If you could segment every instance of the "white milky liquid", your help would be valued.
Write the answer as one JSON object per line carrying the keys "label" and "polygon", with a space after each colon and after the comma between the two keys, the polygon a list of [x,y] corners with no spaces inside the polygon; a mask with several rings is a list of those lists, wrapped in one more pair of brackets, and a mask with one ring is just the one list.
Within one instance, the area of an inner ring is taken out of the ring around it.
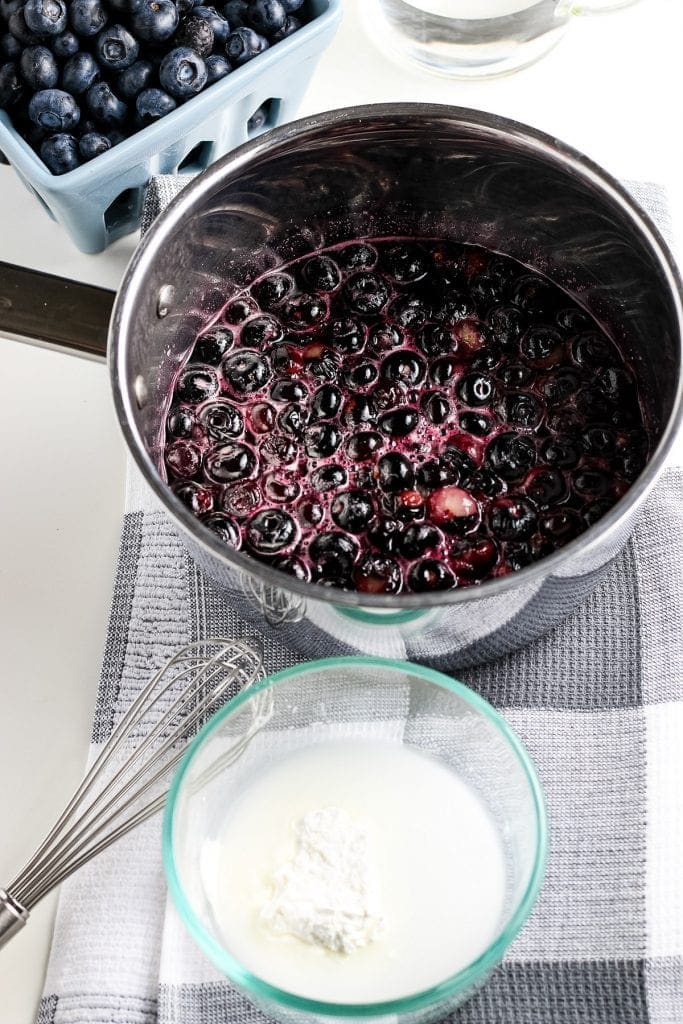
{"label": "white milky liquid", "polygon": [[[461,778],[431,758],[397,744],[370,739],[321,743],[284,756],[251,782],[202,850],[201,879],[223,945],[248,969],[269,983],[310,998],[346,1003],[378,1001],[403,997],[443,981],[478,957],[494,938],[502,922],[505,887],[504,851],[498,829],[479,797]],[[344,810],[367,832],[371,883],[384,921],[380,935],[366,947],[347,954],[335,953],[290,935],[274,934],[261,919],[261,910],[272,891],[273,872],[295,855],[295,823],[312,811],[332,806]]]}

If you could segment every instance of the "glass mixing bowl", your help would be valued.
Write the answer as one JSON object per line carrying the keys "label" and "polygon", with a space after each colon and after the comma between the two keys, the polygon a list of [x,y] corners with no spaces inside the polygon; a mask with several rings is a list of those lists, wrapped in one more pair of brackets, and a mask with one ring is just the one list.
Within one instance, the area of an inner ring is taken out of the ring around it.
{"label": "glass mixing bowl", "polygon": [[[499,961],[531,913],[543,879],[547,847],[547,829],[543,795],[533,764],[518,737],[489,704],[460,683],[436,672],[404,662],[370,658],[338,658],[313,662],[279,673],[240,693],[208,722],[187,751],[169,793],[163,830],[163,855],[170,891],[183,921],[199,945],[242,994],[269,1016],[284,1022],[335,1019],[428,1022],[449,1013],[475,992]],[[225,819],[225,809],[283,748],[291,751],[336,739],[368,738],[390,739],[429,756],[455,772],[477,792],[495,821],[504,846],[506,887],[503,911],[495,937],[476,960],[435,986],[392,1001],[367,1004],[320,1002],[273,986],[247,969],[223,944],[201,881],[200,859],[204,842],[215,837]]]}

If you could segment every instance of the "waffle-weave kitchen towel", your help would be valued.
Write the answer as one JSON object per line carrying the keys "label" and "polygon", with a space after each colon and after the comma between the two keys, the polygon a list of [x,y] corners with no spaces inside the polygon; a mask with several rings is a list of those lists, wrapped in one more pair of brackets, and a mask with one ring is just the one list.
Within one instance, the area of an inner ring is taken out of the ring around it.
{"label": "waffle-weave kitchen towel", "polygon": [[[560,626],[521,652],[459,674],[461,678],[499,708],[530,750],[546,790],[551,826],[551,855],[545,884],[534,915],[482,992],[453,1016],[453,1024],[683,1024],[683,469],[668,470],[644,507],[631,541],[591,597]],[[119,843],[63,885],[39,1024],[261,1024],[265,1019],[242,998],[193,945],[167,899],[160,856],[160,821],[155,819]],[[207,635],[239,636],[254,629],[189,559],[170,524],[131,469],[110,622],[92,736],[93,753],[107,738],[114,722],[154,671],[180,645]],[[271,631],[262,636],[267,671],[275,671],[299,660]],[[636,195],[662,224],[667,212],[661,192],[645,185]],[[174,180],[161,180],[152,191],[147,211],[157,211],[178,187]]]}

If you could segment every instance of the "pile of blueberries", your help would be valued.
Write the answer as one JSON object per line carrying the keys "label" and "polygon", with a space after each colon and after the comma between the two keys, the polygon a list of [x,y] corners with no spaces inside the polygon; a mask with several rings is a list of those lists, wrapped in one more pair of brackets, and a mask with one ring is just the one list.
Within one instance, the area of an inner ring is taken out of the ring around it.
{"label": "pile of blueberries", "polygon": [[220,11],[197,0],[0,0],[0,107],[9,111],[14,127],[39,154],[52,173],[63,174],[102,153],[134,133],[159,120],[215,82],[298,30],[303,25],[305,0],[228,0]]}

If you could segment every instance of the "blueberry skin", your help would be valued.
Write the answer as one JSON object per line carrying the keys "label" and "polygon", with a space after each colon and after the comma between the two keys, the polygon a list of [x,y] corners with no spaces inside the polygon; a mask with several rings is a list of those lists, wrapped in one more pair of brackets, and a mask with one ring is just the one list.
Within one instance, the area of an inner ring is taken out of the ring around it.
{"label": "blueberry skin", "polygon": [[144,126],[154,123],[175,109],[177,105],[175,100],[167,93],[157,88],[148,88],[139,93],[136,100],[136,110],[140,123]]}
{"label": "blueberry skin", "polygon": [[26,48],[21,55],[20,66],[21,74],[26,82],[34,92],[44,89],[51,89],[57,85],[59,74],[57,63],[51,51],[43,46]]}
{"label": "blueberry skin", "polygon": [[20,100],[24,93],[24,85],[20,76],[18,66],[13,62],[7,62],[0,67],[0,109],[10,107]]}
{"label": "blueberry skin", "polygon": [[213,30],[215,43],[217,45],[224,46],[230,32],[231,27],[228,21],[212,6],[198,5],[193,8],[192,12],[192,16],[197,16],[209,22]]}
{"label": "blueberry skin", "polygon": [[79,149],[81,157],[84,161],[88,161],[109,150],[112,144],[108,137],[98,132],[90,132],[81,136],[79,143]]}
{"label": "blueberry skin", "polygon": [[114,128],[120,126],[126,119],[128,107],[115,94],[107,82],[99,82],[90,87],[85,96],[87,108],[96,120],[105,125]]}
{"label": "blueberry skin", "polygon": [[64,67],[62,77],[63,88],[75,95],[79,95],[87,91],[100,77],[100,69],[98,63],[92,55],[86,52],[81,52],[69,58]]}
{"label": "blueberry skin", "polygon": [[182,21],[174,41],[176,45],[188,47],[201,57],[206,58],[212,53],[214,46],[214,32],[209,20],[192,13]]}
{"label": "blueberry skin", "polygon": [[271,35],[271,42],[274,43],[278,42],[292,35],[304,25],[298,17],[288,15],[285,24],[282,29]]}
{"label": "blueberry skin", "polygon": [[172,0],[141,0],[135,7],[131,21],[133,30],[138,38],[148,42],[163,42],[174,34],[178,26],[179,20],[178,8]]}
{"label": "blueberry skin", "polygon": [[73,55],[79,51],[80,45],[78,38],[73,32],[68,30],[53,38],[51,42],[51,48],[54,55],[61,59],[65,59]]}
{"label": "blueberry skin", "polygon": [[248,19],[247,17],[249,4],[247,0],[228,0],[223,9],[224,15],[228,21],[232,30],[242,27],[248,27]]}
{"label": "blueberry skin", "polygon": [[115,86],[117,94],[126,100],[132,100],[144,89],[148,88],[154,76],[154,67],[152,63],[146,60],[138,60],[128,68],[123,70],[116,78]]}
{"label": "blueberry skin", "polygon": [[26,46],[40,45],[43,41],[42,36],[37,34],[30,29],[25,19],[24,10],[22,9],[13,13],[8,22],[8,27],[11,34],[22,43]]}
{"label": "blueberry skin", "polygon": [[120,25],[115,25],[104,29],[97,37],[96,44],[96,53],[101,64],[108,70],[121,70],[130,66],[138,59],[139,45],[137,41],[126,28]]}
{"label": "blueberry skin", "polygon": [[70,93],[57,89],[49,89],[36,92],[29,102],[28,112],[31,120],[35,125],[52,131],[63,132],[68,132],[76,126],[80,119],[80,110],[74,98]]}
{"label": "blueberry skin", "polygon": [[287,11],[280,0],[253,0],[249,5],[248,14],[249,25],[261,34],[270,35],[283,28],[287,19]]}
{"label": "blueberry skin", "polygon": [[226,58],[219,54],[208,57],[206,61],[207,77],[207,86],[221,79],[231,72],[231,68]]}
{"label": "blueberry skin", "polygon": [[80,162],[78,144],[74,136],[64,133],[60,133],[50,136],[44,140],[40,148],[40,157],[54,175],[61,175],[79,166]]}
{"label": "blueberry skin", "polygon": [[108,21],[108,15],[100,0],[71,0],[69,8],[69,20],[74,31],[81,37],[87,37],[97,35],[106,25]]}
{"label": "blueberry skin", "polygon": [[268,48],[269,44],[267,40],[252,29],[247,27],[242,27],[233,32],[228,36],[225,49],[228,59],[233,66],[240,66],[248,62]]}
{"label": "blueberry skin", "polygon": [[31,31],[41,36],[57,36],[67,28],[67,8],[64,0],[27,0],[24,6],[23,11],[26,24]]}
{"label": "blueberry skin", "polygon": [[10,33],[5,33],[0,39],[0,63],[3,64],[6,62],[18,60],[22,53],[22,47],[20,42]]}
{"label": "blueberry skin", "polygon": [[206,83],[207,77],[206,65],[203,60],[188,47],[178,47],[166,55],[161,63],[159,71],[159,78],[162,88],[176,99],[187,99],[199,93]]}

